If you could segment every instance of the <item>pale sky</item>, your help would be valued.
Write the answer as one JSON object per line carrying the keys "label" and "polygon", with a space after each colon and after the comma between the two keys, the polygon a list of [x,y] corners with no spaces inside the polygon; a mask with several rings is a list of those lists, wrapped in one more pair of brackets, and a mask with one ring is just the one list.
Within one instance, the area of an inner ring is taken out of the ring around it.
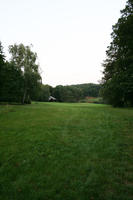
{"label": "pale sky", "polygon": [[110,35],[112,31],[112,27],[117,21],[120,16],[120,10],[124,8],[127,0],[0,0],[0,39],[4,48],[5,52],[7,52],[8,46],[17,43],[17,44],[22,43],[25,45],[33,44],[34,48],[32,50],[38,54],[39,63],[43,73],[42,72],[43,83],[54,86],[59,85],[65,85],[85,83],[98,83],[102,76],[102,68],[101,64],[106,57],[105,52],[111,40]]}

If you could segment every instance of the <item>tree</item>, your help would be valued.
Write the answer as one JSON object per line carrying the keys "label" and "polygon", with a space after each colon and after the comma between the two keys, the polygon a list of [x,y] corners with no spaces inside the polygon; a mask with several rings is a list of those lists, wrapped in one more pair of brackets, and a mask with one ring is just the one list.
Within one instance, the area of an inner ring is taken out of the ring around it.
{"label": "tree", "polygon": [[5,56],[4,56],[2,43],[0,41],[0,98],[2,95],[2,90],[4,78],[3,69],[4,71],[5,61]]}
{"label": "tree", "polygon": [[22,91],[23,85],[23,79],[21,70],[17,68],[12,63],[6,62],[2,71],[3,76],[3,80],[2,84],[1,89],[0,101],[5,102],[15,102],[20,103],[23,95],[23,89]]}
{"label": "tree", "polygon": [[51,94],[50,91],[51,86],[47,85],[43,85],[42,83],[40,90],[39,89],[39,94],[37,98],[38,101],[44,102],[48,102],[50,95]]}
{"label": "tree", "polygon": [[104,62],[103,64],[104,68],[102,83],[102,88],[101,93],[106,101],[114,106],[118,106],[133,105],[133,0],[128,0],[125,8],[121,12],[121,16],[118,20],[118,21],[113,27],[113,31],[111,35],[112,37],[112,41],[106,52],[107,58]]}
{"label": "tree", "polygon": [[14,45],[9,46],[9,52],[11,55],[11,60],[10,60],[12,65],[16,66],[16,68],[20,69],[22,73],[23,79],[23,94],[22,103],[30,103],[31,101],[31,96],[33,96],[37,91],[40,86],[41,81],[41,77],[39,73],[39,67],[37,63],[36,64],[37,58],[37,54],[31,51],[31,49],[29,46],[25,46],[22,44],[16,45],[18,44],[14,44]]}
{"label": "tree", "polygon": [[65,97],[64,99],[65,93],[66,92],[64,86],[60,85],[59,85],[55,87],[53,92],[53,96],[57,99],[57,101],[61,102],[65,102]]}
{"label": "tree", "polygon": [[21,70],[12,64],[6,61],[4,56],[2,44],[0,42],[0,101],[5,102],[21,102],[22,95],[22,91],[23,83]]}
{"label": "tree", "polygon": [[98,97],[99,95],[99,91],[101,86],[99,85],[101,84],[88,83],[84,84],[79,84],[74,86],[82,90],[83,96],[84,97],[90,96],[93,97]]}
{"label": "tree", "polygon": [[4,56],[2,43],[0,41],[0,70],[3,64],[4,66],[5,60],[5,56]]}

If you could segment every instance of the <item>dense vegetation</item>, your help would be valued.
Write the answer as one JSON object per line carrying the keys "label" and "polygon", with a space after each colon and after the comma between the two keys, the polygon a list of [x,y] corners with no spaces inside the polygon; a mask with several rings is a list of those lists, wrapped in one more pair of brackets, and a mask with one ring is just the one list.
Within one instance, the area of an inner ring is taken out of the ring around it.
{"label": "dense vegetation", "polygon": [[113,31],[111,35],[112,37],[112,41],[106,52],[107,56],[107,58],[104,62],[103,67],[104,65],[104,76],[102,81],[103,83],[103,88],[101,92],[101,93],[106,101],[114,106],[133,106],[133,0],[128,0],[128,1],[125,8],[121,12],[121,16],[118,21],[113,27]]}
{"label": "dense vegetation", "polygon": [[92,104],[42,103],[36,103],[36,104],[17,106],[10,105],[0,106],[0,200],[88,200],[133,200],[133,161],[132,157],[133,153],[133,136],[132,132],[133,128],[133,110],[113,108],[109,106]]}
{"label": "dense vegetation", "polygon": [[37,58],[37,54],[31,51],[30,47],[28,46],[24,46],[23,44],[17,45],[11,45],[9,48],[9,53],[11,54],[11,58],[10,61],[5,60],[5,57],[3,52],[3,48],[0,42],[0,101],[5,102],[10,102],[25,103],[29,103],[31,102],[31,98],[35,96],[38,92],[38,88],[40,87],[41,81],[41,77],[39,73],[39,67],[36,63]]}
{"label": "dense vegetation", "polygon": [[57,101],[62,102],[78,102],[85,98],[86,97],[90,96],[93,97],[98,97],[99,95],[99,91],[101,87],[100,84],[87,83],[89,84],[85,84],[73,85],[65,86],[59,85],[55,87],[52,87],[48,85],[44,85],[40,86],[43,88],[40,90],[40,94],[36,100],[41,101],[48,101],[48,99],[50,95],[54,96],[57,100]]}

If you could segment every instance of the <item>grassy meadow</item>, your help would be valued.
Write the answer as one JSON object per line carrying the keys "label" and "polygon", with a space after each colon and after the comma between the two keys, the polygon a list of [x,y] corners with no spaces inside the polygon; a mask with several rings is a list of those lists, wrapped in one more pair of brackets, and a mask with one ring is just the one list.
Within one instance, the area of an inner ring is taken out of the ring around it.
{"label": "grassy meadow", "polygon": [[34,103],[30,105],[0,105],[0,200],[133,200],[133,109],[127,109],[113,108],[110,106],[98,104],[76,103]]}

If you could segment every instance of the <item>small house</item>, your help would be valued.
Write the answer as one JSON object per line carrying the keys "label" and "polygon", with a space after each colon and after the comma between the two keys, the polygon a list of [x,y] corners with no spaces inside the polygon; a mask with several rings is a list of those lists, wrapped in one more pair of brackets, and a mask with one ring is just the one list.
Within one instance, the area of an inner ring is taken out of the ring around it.
{"label": "small house", "polygon": [[56,100],[57,99],[52,96],[49,96],[49,102],[55,102]]}

